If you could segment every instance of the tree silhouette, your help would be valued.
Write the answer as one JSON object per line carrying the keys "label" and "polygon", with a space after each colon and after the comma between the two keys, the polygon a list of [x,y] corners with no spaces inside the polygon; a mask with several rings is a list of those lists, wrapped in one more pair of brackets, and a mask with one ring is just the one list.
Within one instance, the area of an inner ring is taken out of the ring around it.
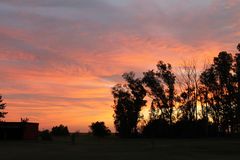
{"label": "tree silhouette", "polygon": [[175,86],[174,88],[175,82],[175,76],[172,71],[172,68],[170,64],[166,64],[162,61],[158,61],[160,62],[157,65],[157,70],[156,72],[152,70],[149,71],[144,73],[143,81],[147,88],[148,93],[152,100],[151,107],[151,118],[156,119],[160,118],[161,119],[166,120],[171,126],[173,117],[173,111],[175,96]]}
{"label": "tree silhouette", "polygon": [[178,102],[180,103],[179,109],[180,107],[181,115],[181,119],[189,121],[192,121],[197,120],[197,106],[199,87],[199,77],[197,73],[196,66],[196,62],[192,60],[193,61],[184,61],[183,65],[181,66],[179,70],[179,74],[178,78],[177,78],[180,90],[180,94],[178,98]]}
{"label": "tree silhouette", "polygon": [[42,130],[44,131],[40,131],[39,135],[42,140],[47,141],[52,141],[52,136],[49,130]]}
{"label": "tree silhouette", "polygon": [[61,124],[61,125],[53,127],[51,133],[52,135],[57,136],[68,136],[69,134],[69,132],[68,127]]}
{"label": "tree silhouette", "polygon": [[238,51],[240,52],[240,42],[237,46]]}
{"label": "tree silhouette", "polygon": [[97,122],[99,121],[96,122],[91,124],[89,127],[91,131],[91,132],[94,136],[103,137],[110,135],[111,131],[106,127],[104,122]]}
{"label": "tree silhouette", "polygon": [[122,138],[123,137],[129,137],[137,134],[137,126],[138,122],[141,118],[140,113],[142,107],[145,106],[146,102],[144,99],[146,92],[143,86],[142,87],[142,82],[139,78],[135,78],[135,74],[132,72],[128,73],[123,74],[123,78],[125,79],[127,83],[125,84],[119,84],[115,85],[112,89],[112,93],[114,98],[114,122],[116,130]]}
{"label": "tree silhouette", "polygon": [[0,96],[0,109],[1,113],[0,111],[0,118],[5,118],[5,116],[7,113],[8,112],[1,111],[2,110],[4,110],[6,106],[6,103],[3,103],[3,99],[1,95]]}
{"label": "tree silhouette", "polygon": [[[209,105],[210,113],[211,117],[216,125],[218,126],[219,132],[226,134],[234,133],[237,129],[238,124],[239,114],[239,93],[238,89],[239,83],[239,60],[237,54],[233,60],[233,55],[224,51],[220,52],[218,56],[214,58],[214,61],[212,65],[202,73],[200,78],[202,83],[206,89],[206,96],[204,102],[208,107]],[[233,65],[235,60],[235,66]]]}
{"label": "tree silhouette", "polygon": [[145,100],[144,99],[146,95],[146,91],[142,84],[142,80],[138,78],[135,78],[135,74],[132,72],[128,72],[130,73],[125,73],[124,72],[123,77],[126,81],[129,89],[130,89],[131,95],[132,95],[134,100],[133,102],[134,108],[133,113],[131,118],[131,122],[133,127],[133,134],[137,134],[137,125],[139,121],[140,115],[139,115],[141,110],[143,106],[145,106],[147,101]]}
{"label": "tree silhouette", "polygon": [[[150,70],[143,73],[143,79],[135,78],[135,74],[131,72],[123,74],[126,83],[122,84],[118,84],[112,88],[112,92],[114,99],[114,121],[115,127],[120,136],[127,137],[137,134],[137,126],[138,122],[141,118],[140,114],[142,107],[146,105],[145,97],[151,100],[150,113],[150,118],[142,130],[143,135],[150,136],[158,136],[162,137],[171,136],[189,137],[204,136],[230,135],[231,134],[240,133],[240,53],[233,55],[223,50],[214,58],[212,64],[205,68],[199,75],[194,62],[184,63],[177,75],[179,75],[177,78],[172,70],[172,66],[160,60],[157,66],[157,70]],[[180,87],[176,89],[176,79]],[[239,53],[240,51],[240,43],[237,48]],[[198,106],[201,107],[201,113],[198,109]]]}
{"label": "tree silhouette", "polygon": [[29,122],[29,118],[25,117],[27,118],[21,118],[20,121],[24,123],[25,123]]}
{"label": "tree silhouette", "polygon": [[[238,53],[237,53],[235,57],[235,64],[234,68],[236,75],[235,73],[236,88],[237,88],[236,91],[235,98],[237,106],[236,109],[236,123],[237,123],[235,127],[238,132],[240,131],[240,126],[239,128],[240,120],[240,53]],[[240,52],[240,42],[237,47],[238,51]]]}

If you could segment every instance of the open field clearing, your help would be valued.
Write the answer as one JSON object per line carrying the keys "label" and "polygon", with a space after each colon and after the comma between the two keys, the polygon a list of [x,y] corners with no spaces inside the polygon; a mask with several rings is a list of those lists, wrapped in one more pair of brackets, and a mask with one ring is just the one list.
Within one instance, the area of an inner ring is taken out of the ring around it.
{"label": "open field clearing", "polygon": [[100,159],[107,160],[140,160],[171,159],[186,160],[190,159],[199,160],[211,160],[240,159],[240,139],[158,139],[154,140],[150,139],[122,139],[111,137],[105,139],[101,139],[89,136],[81,136],[77,138],[76,144],[71,144],[70,138],[56,138],[52,141],[48,142],[40,141],[0,141],[0,147],[1,159],[6,160],[42,160],[46,159],[63,160],[79,159],[94,160]]}

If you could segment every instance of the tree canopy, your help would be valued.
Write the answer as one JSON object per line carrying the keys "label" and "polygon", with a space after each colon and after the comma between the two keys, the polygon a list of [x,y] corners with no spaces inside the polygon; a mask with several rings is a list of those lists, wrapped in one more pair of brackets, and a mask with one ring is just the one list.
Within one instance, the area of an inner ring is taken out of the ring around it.
{"label": "tree canopy", "polygon": [[7,112],[2,111],[6,108],[6,103],[3,102],[3,99],[1,95],[0,96],[0,119],[3,118],[5,118],[5,114],[6,116]]}
{"label": "tree canopy", "polygon": [[[139,134],[139,121],[144,119],[141,115],[141,110],[147,104],[147,100],[150,101],[150,119],[145,119],[146,123],[142,128],[142,133],[148,135],[153,135],[152,133],[163,136],[197,136],[230,135],[240,132],[240,53],[233,54],[223,51],[213,58],[212,64],[209,64],[202,72],[198,71],[194,62],[185,62],[177,73],[172,68],[171,64],[160,61],[156,64],[156,69],[145,72],[137,79],[134,72],[124,73],[123,76],[125,83],[117,84],[112,88],[112,92],[114,99],[114,122],[116,130],[120,136],[126,137]],[[238,44],[236,49],[240,52],[240,44]]]}
{"label": "tree canopy", "polygon": [[96,122],[91,124],[89,127],[91,131],[91,132],[94,136],[103,137],[110,135],[111,131],[106,127],[104,122],[100,122],[98,121]]}

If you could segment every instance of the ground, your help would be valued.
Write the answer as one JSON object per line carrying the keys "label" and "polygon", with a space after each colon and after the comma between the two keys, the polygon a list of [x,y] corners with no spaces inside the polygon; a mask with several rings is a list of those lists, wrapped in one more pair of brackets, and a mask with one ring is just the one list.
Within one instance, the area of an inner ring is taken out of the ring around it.
{"label": "ground", "polygon": [[76,139],[76,144],[72,144],[70,137],[62,138],[56,138],[52,141],[48,142],[39,140],[40,141],[0,141],[0,154],[2,160],[68,160],[73,160],[77,159],[82,160],[154,160],[159,159],[166,160],[170,160],[174,159],[179,160],[223,160],[240,159],[240,139],[224,139],[220,138],[202,139],[121,139],[114,137],[105,138],[103,139],[90,136],[81,136]]}

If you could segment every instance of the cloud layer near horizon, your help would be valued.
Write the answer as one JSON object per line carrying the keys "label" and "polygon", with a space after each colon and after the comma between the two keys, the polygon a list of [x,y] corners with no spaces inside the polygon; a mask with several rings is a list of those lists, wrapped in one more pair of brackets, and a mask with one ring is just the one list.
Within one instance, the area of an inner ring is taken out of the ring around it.
{"label": "cloud layer near horizon", "polygon": [[116,0],[43,0],[39,1],[29,0],[1,0],[0,5],[0,70],[1,76],[0,91],[8,105],[7,109],[9,113],[6,120],[18,121],[22,117],[28,117],[33,121],[39,121],[42,128],[47,128],[61,123],[69,125],[72,130],[79,130],[88,131],[87,127],[92,121],[102,120],[112,127],[112,106],[111,86],[120,81],[121,73],[133,70],[137,72],[141,72],[154,67],[158,60],[163,60],[178,66],[183,59],[194,58],[201,62],[216,55],[219,51],[229,49],[230,52],[234,52],[236,43],[238,43],[240,36],[240,13],[240,0],[205,0],[201,1],[183,0],[124,0],[120,1]]}

